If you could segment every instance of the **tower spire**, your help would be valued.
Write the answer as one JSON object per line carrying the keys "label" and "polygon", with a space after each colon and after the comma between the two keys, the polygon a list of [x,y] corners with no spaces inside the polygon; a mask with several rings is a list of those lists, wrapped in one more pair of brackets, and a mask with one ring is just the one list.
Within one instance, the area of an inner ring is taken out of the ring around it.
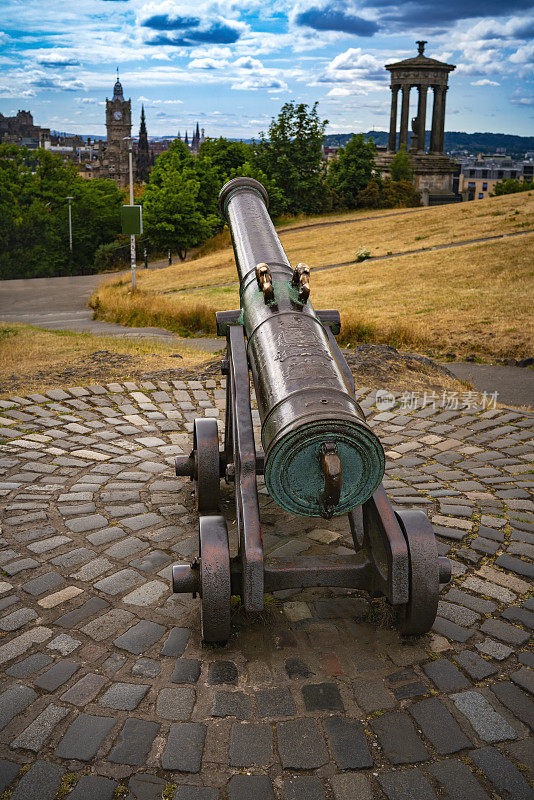
{"label": "tower spire", "polygon": [[150,156],[147,133],[144,109],[144,103],[142,107],[138,143],[136,169],[138,181],[148,182],[150,171]]}

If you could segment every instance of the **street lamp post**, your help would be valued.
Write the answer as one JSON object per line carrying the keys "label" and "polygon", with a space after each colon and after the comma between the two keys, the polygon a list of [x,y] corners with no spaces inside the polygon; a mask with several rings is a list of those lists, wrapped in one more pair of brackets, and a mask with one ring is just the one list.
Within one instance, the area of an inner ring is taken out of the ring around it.
{"label": "street lamp post", "polygon": [[68,200],[68,207],[69,229],[69,249],[71,253],[73,248],[72,243],[72,222],[71,203],[73,199],[72,195],[65,198]]}
{"label": "street lamp post", "polygon": [[[133,143],[131,137],[125,137],[128,141],[129,174],[129,194],[130,206],[134,206],[133,177]],[[136,254],[135,235],[131,234],[130,238],[131,260],[132,291],[136,291]]]}

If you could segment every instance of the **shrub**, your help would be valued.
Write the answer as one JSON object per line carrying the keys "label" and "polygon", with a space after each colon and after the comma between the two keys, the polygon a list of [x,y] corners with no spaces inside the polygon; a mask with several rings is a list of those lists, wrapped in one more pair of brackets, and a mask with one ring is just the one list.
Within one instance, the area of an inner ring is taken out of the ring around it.
{"label": "shrub", "polygon": [[361,247],[359,250],[355,251],[356,262],[361,262],[369,258],[371,254],[370,250],[365,247]]}

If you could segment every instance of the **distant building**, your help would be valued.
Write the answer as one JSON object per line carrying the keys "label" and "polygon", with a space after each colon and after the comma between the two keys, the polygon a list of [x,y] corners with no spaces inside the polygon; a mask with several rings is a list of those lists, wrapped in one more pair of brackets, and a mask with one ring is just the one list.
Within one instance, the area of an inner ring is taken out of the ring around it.
{"label": "distant building", "polygon": [[[199,151],[201,145],[205,140],[205,128],[200,129],[197,121],[197,123],[191,141],[189,141],[187,130],[186,130],[184,139],[184,143],[193,154],[197,155]],[[178,131],[178,139],[181,139],[180,133]]]}
{"label": "distant building", "polygon": [[532,181],[534,177],[534,157],[521,160],[513,160],[506,156],[498,154],[491,156],[484,156],[461,158],[457,158],[460,167],[459,180],[459,192],[468,191],[472,199],[486,199],[493,191],[497,183],[509,179]]}
{"label": "distant building", "polygon": [[323,145],[322,152],[323,159],[328,163],[334,160],[338,157],[338,152],[340,148],[339,146],[329,146]]}
{"label": "distant building", "polygon": [[6,117],[0,113],[0,143],[10,143],[28,147],[31,149],[42,147],[45,140],[50,138],[50,129],[45,129],[34,124],[33,117],[30,111],[19,110],[16,116],[10,117]]}

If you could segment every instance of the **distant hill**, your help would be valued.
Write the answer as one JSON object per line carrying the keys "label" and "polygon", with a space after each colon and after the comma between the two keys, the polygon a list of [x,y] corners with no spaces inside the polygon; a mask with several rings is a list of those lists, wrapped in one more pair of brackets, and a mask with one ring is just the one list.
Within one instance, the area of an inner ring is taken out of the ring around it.
{"label": "distant hill", "polygon": [[[481,132],[470,134],[464,132],[446,131],[444,148],[446,152],[461,151],[466,151],[470,154],[493,154],[498,149],[504,149],[507,155],[512,155],[518,157],[524,157],[525,152],[534,150],[534,137],[527,137],[508,134]],[[325,146],[344,146],[354,134],[329,134],[324,137]],[[384,131],[369,131],[363,135],[367,138],[372,137],[377,145],[386,147],[388,140],[388,133]],[[426,144],[430,144],[430,131],[426,131]]]}

